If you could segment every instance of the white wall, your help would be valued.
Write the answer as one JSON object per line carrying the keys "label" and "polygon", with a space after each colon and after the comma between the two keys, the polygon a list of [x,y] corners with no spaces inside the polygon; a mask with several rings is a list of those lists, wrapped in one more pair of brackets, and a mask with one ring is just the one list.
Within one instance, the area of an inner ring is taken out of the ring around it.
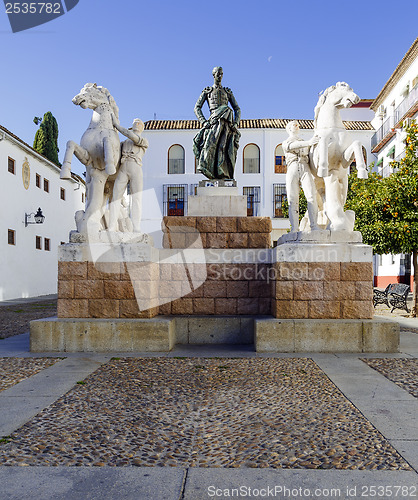
{"label": "white wall", "polygon": [[[84,185],[72,180],[59,180],[60,169],[47,160],[39,156],[29,148],[7,134],[0,130],[0,136],[4,136],[0,143],[0,192],[2,203],[0,222],[0,300],[57,293],[57,248],[61,241],[68,242],[69,230],[75,229],[74,212],[83,208],[82,195],[85,191]],[[25,227],[25,213],[37,212],[39,206],[45,217],[44,224],[31,224]],[[29,189],[25,189],[22,178],[22,165],[27,157],[30,168],[30,178]],[[16,245],[8,245],[8,228],[16,231]],[[8,156],[15,160],[15,175],[8,172]],[[35,249],[36,236],[42,236],[42,250]],[[49,194],[43,190],[43,178],[49,179]],[[41,176],[41,188],[36,187],[35,182],[36,172]],[[50,251],[44,250],[44,238],[50,238]],[[65,189],[65,201],[60,199],[60,187]]]}
{"label": "white wall", "polygon": [[[144,190],[149,192],[144,194],[146,200],[143,204],[143,216],[142,229],[146,232],[154,233],[155,245],[160,246],[160,215],[163,210],[163,184],[189,184],[188,192],[190,196],[190,185],[206,179],[203,175],[194,173],[195,165],[195,159],[192,148],[193,138],[198,130],[146,130],[143,135],[149,140],[149,147],[143,159],[144,185]],[[235,169],[235,178],[241,193],[244,186],[261,186],[260,209],[258,215],[271,217],[274,231],[277,235],[284,232],[290,227],[288,219],[273,218],[273,184],[285,184],[285,174],[274,174],[275,148],[287,138],[287,132],[283,129],[240,129],[241,136]],[[250,143],[255,144],[260,148],[260,174],[243,174],[243,151],[245,146]],[[181,144],[185,150],[185,174],[168,174],[168,149],[175,144]],[[347,131],[353,141],[358,139],[367,150],[369,164],[373,159],[370,150],[370,140],[373,130],[361,131]],[[312,137],[314,130],[301,130],[301,139],[308,139]]]}

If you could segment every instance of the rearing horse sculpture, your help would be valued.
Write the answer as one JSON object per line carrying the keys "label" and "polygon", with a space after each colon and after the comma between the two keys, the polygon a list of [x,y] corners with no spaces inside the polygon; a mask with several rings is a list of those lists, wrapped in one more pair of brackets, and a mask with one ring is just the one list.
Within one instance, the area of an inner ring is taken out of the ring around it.
{"label": "rearing horse sculpture", "polygon": [[112,121],[112,113],[118,118],[119,111],[115,101],[107,89],[88,82],[72,100],[73,103],[85,109],[89,108],[93,110],[93,115],[89,126],[83,135],[79,145],[73,141],[68,141],[61,173],[61,179],[70,179],[72,155],[75,155],[86,167],[87,198],[84,216],[77,224],[79,233],[87,234],[87,228],[91,231],[101,230],[101,221],[103,214],[105,183],[114,179],[120,158],[120,140]]}
{"label": "rearing horse sculpture", "polygon": [[357,177],[366,179],[368,175],[360,141],[352,142],[340,116],[340,109],[347,108],[359,102],[359,98],[348,84],[344,82],[338,82],[337,84],[326,89],[319,99],[315,111],[314,127],[315,133],[320,139],[317,145],[311,148],[310,159],[319,196],[318,200],[319,210],[324,212],[329,220],[327,229],[336,230],[353,230],[354,222],[354,213],[344,213],[344,206],[347,198],[348,182],[348,168],[354,156],[357,169]]}

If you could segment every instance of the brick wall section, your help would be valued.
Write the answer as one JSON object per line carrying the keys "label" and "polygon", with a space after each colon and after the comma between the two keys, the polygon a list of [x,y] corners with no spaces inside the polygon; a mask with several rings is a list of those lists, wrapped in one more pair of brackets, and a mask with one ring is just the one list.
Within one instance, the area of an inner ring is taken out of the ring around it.
{"label": "brick wall section", "polygon": [[272,229],[271,219],[268,217],[222,217],[164,216],[162,228],[164,233],[163,242],[163,248],[236,248],[270,248],[271,244],[270,234]]}
{"label": "brick wall section", "polygon": [[100,264],[73,262],[59,262],[58,271],[58,318],[149,318],[160,315],[271,315],[271,285],[267,279],[270,266],[265,264],[189,264],[186,269],[182,264],[149,264],[129,263],[125,264],[113,263]]}
{"label": "brick wall section", "polygon": [[[192,290],[188,281],[181,281],[182,290],[185,295],[167,302],[160,306],[160,314],[173,315],[271,315],[271,286],[267,279],[269,266],[265,264],[206,264],[206,280],[202,285]],[[171,286],[176,283],[173,273],[176,269],[175,265],[165,264],[171,268]],[[161,288],[167,288],[165,283],[161,283]],[[178,285],[174,285],[174,289],[178,289]],[[165,274],[170,271],[166,269]],[[195,265],[201,268],[202,265]]]}
{"label": "brick wall section", "polygon": [[373,307],[372,303],[373,291],[373,274],[372,263],[338,263],[276,263],[273,268],[276,276],[276,280],[272,288],[273,297],[272,302],[272,313],[276,318],[289,319],[368,319],[373,317]]}
{"label": "brick wall section", "polygon": [[159,275],[158,264],[152,263],[104,263],[78,262],[58,262],[58,318],[151,318],[158,315],[158,292],[156,279]]}

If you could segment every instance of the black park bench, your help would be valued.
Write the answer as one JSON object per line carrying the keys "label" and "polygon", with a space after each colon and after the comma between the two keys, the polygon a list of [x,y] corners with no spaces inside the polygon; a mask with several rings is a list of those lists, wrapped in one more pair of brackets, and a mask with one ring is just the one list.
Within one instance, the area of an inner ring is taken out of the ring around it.
{"label": "black park bench", "polygon": [[394,284],[389,284],[384,291],[374,287],[373,294],[373,303],[374,307],[379,304],[386,304],[387,306],[392,308],[391,311],[392,313],[395,308],[407,310],[405,311],[409,313],[410,312],[407,306],[407,299],[410,289],[410,285],[396,283]]}

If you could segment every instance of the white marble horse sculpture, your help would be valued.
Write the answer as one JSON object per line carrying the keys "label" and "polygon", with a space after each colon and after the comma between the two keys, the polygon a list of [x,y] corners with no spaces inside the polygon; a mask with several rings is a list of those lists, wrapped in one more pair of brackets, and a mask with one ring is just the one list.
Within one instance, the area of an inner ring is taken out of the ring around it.
{"label": "white marble horse sculpture", "polygon": [[112,121],[112,113],[118,118],[119,111],[114,99],[106,88],[88,82],[72,100],[73,103],[85,109],[89,108],[93,110],[93,115],[89,126],[83,135],[79,145],[73,141],[68,141],[61,173],[61,179],[70,179],[72,155],[75,155],[86,167],[87,199],[85,213],[77,222],[77,228],[79,232],[85,234],[98,231],[103,228],[101,221],[104,213],[105,197],[105,182],[114,180],[120,157],[120,140]]}
{"label": "white marble horse sculpture", "polygon": [[359,102],[359,98],[348,84],[343,82],[339,82],[334,86],[327,88],[320,97],[315,108],[314,132],[320,139],[317,145],[311,148],[310,159],[318,192],[318,203],[320,213],[325,214],[327,219],[327,229],[352,231],[354,224],[354,212],[348,211],[344,213],[344,206],[347,198],[348,180],[348,167],[355,158],[358,178],[367,178],[367,171],[360,141],[352,142],[340,116],[340,109],[347,108]]}

